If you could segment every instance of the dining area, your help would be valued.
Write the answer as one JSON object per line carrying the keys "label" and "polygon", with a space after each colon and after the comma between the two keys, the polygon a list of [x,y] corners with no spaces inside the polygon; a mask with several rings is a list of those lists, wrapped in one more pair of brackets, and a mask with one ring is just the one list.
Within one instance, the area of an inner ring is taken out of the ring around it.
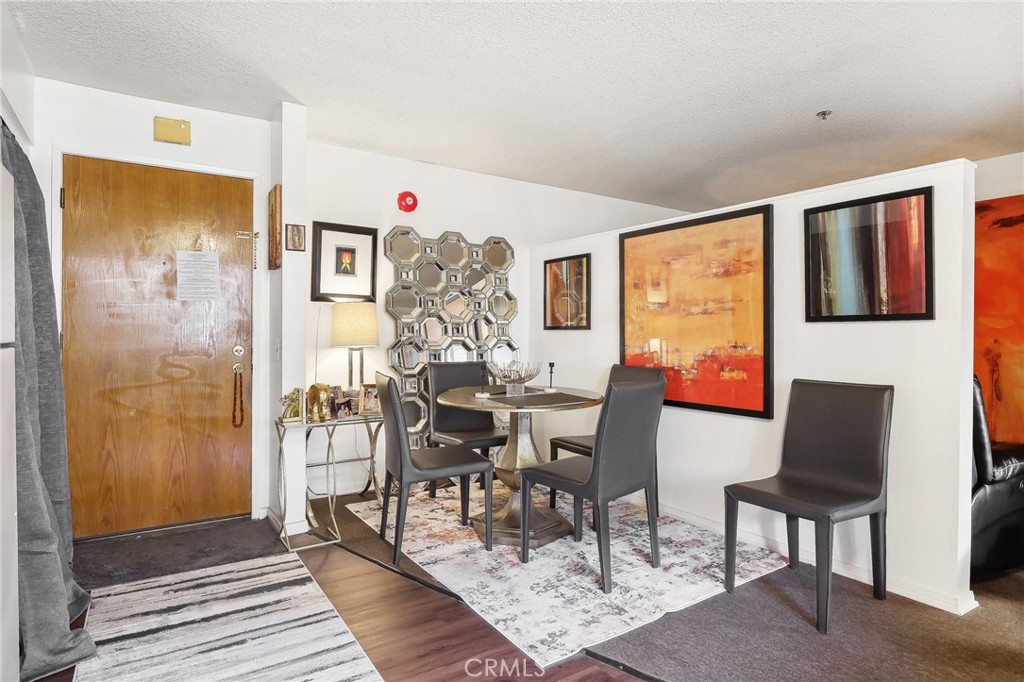
{"label": "dining area", "polygon": [[[431,402],[430,434],[426,448],[411,448],[405,436],[409,432],[395,379],[382,372],[375,374],[386,436],[384,492],[395,489],[394,564],[399,566],[405,522],[414,484],[427,484],[430,497],[436,496],[437,481],[458,479],[461,526],[471,525],[488,552],[496,544],[517,547],[522,562],[527,563],[530,551],[571,535],[576,543],[582,539],[584,499],[593,505],[603,592],[611,592],[609,502],[642,490],[647,499],[651,566],[658,567],[657,516],[657,432],[665,383],[661,369],[613,366],[605,394],[581,388],[528,385],[538,371],[516,361],[500,366],[479,361],[429,363],[428,372]],[[589,452],[551,461],[541,455],[534,438],[533,421],[537,415],[600,407],[596,433],[574,437],[592,442]],[[471,478],[475,476],[483,490],[483,512],[469,516]],[[556,509],[555,499],[559,490],[572,498],[572,523]],[[380,537],[385,540],[392,495],[385,494],[381,507]],[[499,509],[493,502],[495,480],[508,491]],[[508,431],[496,426],[495,412],[508,414]],[[535,500],[531,493],[535,484],[551,492]]]}

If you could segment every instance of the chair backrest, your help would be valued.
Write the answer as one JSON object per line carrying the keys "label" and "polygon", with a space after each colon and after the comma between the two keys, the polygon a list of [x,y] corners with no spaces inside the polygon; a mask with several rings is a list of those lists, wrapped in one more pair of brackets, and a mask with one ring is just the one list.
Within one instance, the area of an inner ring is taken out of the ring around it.
{"label": "chair backrest", "polygon": [[432,362],[428,364],[428,386],[430,395],[429,416],[431,432],[455,432],[485,430],[495,428],[491,412],[466,410],[437,404],[437,397],[451,388],[471,386],[479,386],[487,377],[486,363],[482,361],[465,361],[463,362]]}
{"label": "chair backrest", "polygon": [[976,374],[973,379],[973,452],[976,477],[975,483],[987,483],[992,481],[994,470],[990,433],[988,429],[982,387]]}
{"label": "chair backrest", "polygon": [[396,477],[400,477],[404,468],[413,469],[410,451],[407,426],[398,388],[394,378],[380,372],[376,372],[375,378],[382,415],[386,442],[385,453],[386,470]]}
{"label": "chair backrest", "polygon": [[615,383],[637,381],[652,381],[664,376],[664,370],[660,368],[632,366],[621,364],[614,364],[611,368],[608,383]]}
{"label": "chair backrest", "polygon": [[653,380],[609,383],[596,429],[591,476],[587,484],[591,494],[603,500],[610,500],[643,488],[653,481],[657,452],[657,433],[662,411],[666,381],[663,375]]}
{"label": "chair backrest", "polygon": [[874,499],[884,499],[886,491],[887,460],[894,388],[890,386],[817,381],[795,379],[792,383],[782,448],[782,459],[779,475],[817,482],[835,489],[846,490],[870,496]]}

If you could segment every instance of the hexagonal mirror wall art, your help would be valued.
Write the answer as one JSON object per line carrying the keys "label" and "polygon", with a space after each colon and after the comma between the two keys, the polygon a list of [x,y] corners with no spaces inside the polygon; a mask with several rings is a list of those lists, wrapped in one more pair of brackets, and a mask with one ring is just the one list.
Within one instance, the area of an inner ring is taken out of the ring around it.
{"label": "hexagonal mirror wall art", "polygon": [[518,311],[516,298],[507,288],[509,271],[515,264],[514,249],[503,237],[489,237],[481,244],[470,243],[461,233],[446,230],[436,239],[423,238],[412,226],[394,226],[384,239],[385,256],[394,264],[396,281],[385,296],[385,307],[395,320],[398,337],[388,351],[389,365],[401,379],[403,403],[408,411],[408,426],[413,443],[424,443],[429,427],[423,402],[426,388],[427,361],[511,360],[518,345],[509,337],[509,324]]}

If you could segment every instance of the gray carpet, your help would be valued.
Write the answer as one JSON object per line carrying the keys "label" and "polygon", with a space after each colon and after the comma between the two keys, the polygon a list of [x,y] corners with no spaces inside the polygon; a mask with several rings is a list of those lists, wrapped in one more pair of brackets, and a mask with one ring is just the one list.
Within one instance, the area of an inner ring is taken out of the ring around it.
{"label": "gray carpet", "polygon": [[602,660],[615,661],[653,679],[722,681],[823,680],[991,681],[1024,679],[1024,571],[973,585],[980,607],[962,618],[892,594],[884,601],[874,600],[870,586],[834,575],[830,634],[820,636],[814,627],[815,585],[813,566],[801,565],[799,571],[783,569],[736,588],[734,595],[722,594],[590,649]]}
{"label": "gray carpet", "polygon": [[80,584],[87,590],[137,580],[162,576],[286,552],[269,520],[255,520],[242,518],[101,539],[76,542],[74,550],[73,570]]}

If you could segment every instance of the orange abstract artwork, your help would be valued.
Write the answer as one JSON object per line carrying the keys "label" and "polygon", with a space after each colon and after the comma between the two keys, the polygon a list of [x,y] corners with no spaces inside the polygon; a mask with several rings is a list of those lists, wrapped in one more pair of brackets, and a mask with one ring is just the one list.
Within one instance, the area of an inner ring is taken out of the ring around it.
{"label": "orange abstract artwork", "polygon": [[976,202],[975,261],[975,325],[974,370],[981,382],[992,441],[1024,443],[1024,194]]}
{"label": "orange abstract artwork", "polygon": [[771,418],[770,373],[770,254],[771,206],[622,234],[620,240],[622,264],[622,359],[626,365],[663,367],[667,378],[666,403],[677,406]]}

